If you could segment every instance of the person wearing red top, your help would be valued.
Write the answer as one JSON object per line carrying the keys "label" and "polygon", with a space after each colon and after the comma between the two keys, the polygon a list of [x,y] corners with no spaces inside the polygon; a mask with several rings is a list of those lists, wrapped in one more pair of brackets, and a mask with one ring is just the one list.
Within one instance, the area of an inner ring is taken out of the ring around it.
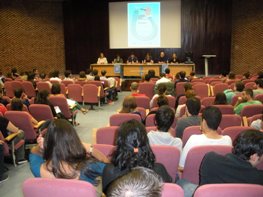
{"label": "person wearing red top", "polygon": [[130,88],[131,92],[131,96],[135,96],[133,97],[140,96],[147,96],[144,94],[139,93],[138,86],[139,84],[136,82],[132,82]]}

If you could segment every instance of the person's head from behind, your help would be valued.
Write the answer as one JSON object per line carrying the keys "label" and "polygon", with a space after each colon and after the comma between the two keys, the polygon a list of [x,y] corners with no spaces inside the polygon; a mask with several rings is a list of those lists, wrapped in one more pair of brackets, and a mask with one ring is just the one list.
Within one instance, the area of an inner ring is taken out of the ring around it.
{"label": "person's head from behind", "polygon": [[196,73],[193,71],[191,72],[190,73],[190,77],[193,77],[191,78],[195,77]]}
{"label": "person's head from behind", "polygon": [[23,94],[23,89],[22,88],[18,88],[14,90],[14,96],[17,98],[21,98]]}
{"label": "person's head from behind", "polygon": [[148,74],[150,77],[151,78],[155,77],[155,70],[150,69],[149,71],[148,69]]}
{"label": "person's head from behind", "polygon": [[144,80],[148,82],[150,81],[150,76],[151,75],[147,74],[144,76]]}
{"label": "person's head from behind", "polygon": [[168,105],[169,104],[168,99],[165,95],[162,95],[157,98],[157,103],[158,107],[160,107],[164,105]]}
{"label": "person's head from behind", "polygon": [[79,78],[86,78],[86,74],[85,71],[80,71],[79,76]]}
{"label": "person's head from behind", "polygon": [[123,101],[122,105],[122,109],[121,109],[120,113],[128,113],[133,112],[136,108],[137,106],[135,97],[131,96],[126,96]]}
{"label": "person's head from behind", "polygon": [[13,98],[11,101],[11,110],[18,111],[22,111],[23,109],[23,103],[21,99],[17,98]]}
{"label": "person's head from behind", "polygon": [[180,71],[179,73],[180,79],[185,79],[186,75],[186,72],[184,71]]}
{"label": "person's head from behind", "polygon": [[263,132],[261,132],[257,130],[250,129],[240,133],[235,140],[234,139],[232,153],[242,160],[245,160],[250,162],[252,166],[256,166],[258,164],[262,161],[263,161]]}
{"label": "person's head from behind", "polygon": [[[47,131],[45,135],[44,144],[44,150],[43,157],[46,161],[47,169],[54,174],[55,177],[60,178],[75,178],[79,175],[77,171],[84,167],[86,160],[86,152],[74,128],[68,121],[60,119],[54,119],[49,125]],[[70,165],[68,166],[70,173],[66,171],[63,167],[67,167],[64,165],[66,164]]]}
{"label": "person's head from behind", "polygon": [[132,82],[130,88],[131,91],[134,92],[138,92],[138,88],[139,84],[136,82]]}
{"label": "person's head from behind", "polygon": [[257,88],[263,88],[263,79],[257,79],[255,82],[257,86]]}
{"label": "person's head from behind", "polygon": [[106,76],[107,71],[106,70],[102,70],[101,73],[102,76]]}
{"label": "person's head from behind", "polygon": [[249,72],[245,72],[243,75],[243,79],[249,79],[250,77],[250,72],[248,71]]}
{"label": "person's head from behind", "polygon": [[107,196],[110,197],[160,197],[161,195],[162,188],[163,182],[161,177],[156,173],[152,170],[147,168],[141,167],[138,167],[131,169],[131,171],[117,179],[113,182],[110,185],[107,191]]}
{"label": "person's head from behind", "polygon": [[157,88],[158,90],[158,95],[164,95],[166,92],[167,88],[165,84],[164,83],[160,83]]}
{"label": "person's head from behind", "polygon": [[214,102],[214,105],[223,105],[227,104],[227,102],[226,95],[222,92],[220,92],[216,94]]}
{"label": "person's head from behind", "polygon": [[49,103],[48,100],[49,93],[48,90],[43,90],[39,91],[35,100],[35,103],[42,104],[48,104]]}
{"label": "person's head from behind", "polygon": [[170,69],[168,68],[165,69],[165,74],[170,74]]}
{"label": "person's head from behind", "polygon": [[198,115],[201,108],[201,104],[200,99],[193,97],[191,97],[187,99],[186,104],[186,112],[189,117],[189,115],[193,116],[197,116]]}
{"label": "person's head from behind", "polygon": [[58,79],[59,75],[59,71],[57,70],[55,70],[54,72],[53,70],[52,77],[57,77]]}
{"label": "person's head from behind", "polygon": [[120,127],[117,135],[116,146],[116,150],[112,156],[112,161],[113,165],[117,167],[121,170],[130,169],[137,166],[146,167],[152,169],[154,165],[155,161],[155,157],[150,147],[148,139],[144,125],[136,120],[135,119],[122,123]]}
{"label": "person's head from behind", "polygon": [[155,117],[155,121],[158,129],[159,131],[168,132],[168,131],[173,123],[174,122],[175,112],[167,105],[163,106],[161,106],[156,113]]}
{"label": "person's head from behind", "polygon": [[64,72],[65,77],[68,78],[71,76],[71,71],[67,70]]}
{"label": "person's head from behind", "polygon": [[61,88],[59,83],[54,83],[51,88],[51,94],[56,94],[54,95],[59,94],[61,93]]}
{"label": "person's head from behind", "polygon": [[263,70],[262,70],[257,73],[258,75],[258,79],[263,79]]}
{"label": "person's head from behind", "polygon": [[235,90],[239,92],[242,92],[244,90],[245,86],[243,82],[241,81],[237,81],[235,84]]}
{"label": "person's head from behind", "polygon": [[216,131],[218,128],[222,118],[222,114],[218,107],[213,106],[209,106],[205,108],[202,113],[202,117],[201,130],[204,132],[208,130],[211,130]]}
{"label": "person's head from behind", "polygon": [[96,69],[95,68],[92,72],[93,76],[99,75],[98,74],[98,70]]}
{"label": "person's head from behind", "polygon": [[12,74],[16,74],[17,72],[17,68],[12,68],[11,71]]}
{"label": "person's head from behind", "polygon": [[230,79],[235,79],[235,75],[236,77],[235,73],[231,72],[229,72],[228,77]]}
{"label": "person's head from behind", "polygon": [[100,81],[100,77],[101,76],[98,75],[94,76],[94,81]]}
{"label": "person's head from behind", "polygon": [[186,83],[185,82],[184,87],[185,92],[192,89],[192,84],[190,83]]}
{"label": "person's head from behind", "polygon": [[44,73],[40,73],[40,75],[39,75],[42,80],[44,80],[46,78],[46,74]]}

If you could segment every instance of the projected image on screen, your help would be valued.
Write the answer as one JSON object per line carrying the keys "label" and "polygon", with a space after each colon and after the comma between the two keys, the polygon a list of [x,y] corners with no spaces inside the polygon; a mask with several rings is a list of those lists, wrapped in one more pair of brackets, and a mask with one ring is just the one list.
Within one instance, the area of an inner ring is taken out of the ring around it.
{"label": "projected image on screen", "polygon": [[145,3],[129,3],[127,4],[128,16],[128,46],[131,47],[143,47],[147,46],[150,47],[160,47],[160,14],[161,16],[160,9],[160,2],[149,2]]}

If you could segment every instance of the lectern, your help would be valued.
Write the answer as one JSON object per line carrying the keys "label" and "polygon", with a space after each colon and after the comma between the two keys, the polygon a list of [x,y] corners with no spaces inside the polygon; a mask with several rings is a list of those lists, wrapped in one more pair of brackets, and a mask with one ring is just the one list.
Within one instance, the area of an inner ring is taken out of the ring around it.
{"label": "lectern", "polygon": [[205,66],[205,76],[208,76],[208,59],[211,58],[216,57],[216,55],[202,55],[203,58],[204,56]]}

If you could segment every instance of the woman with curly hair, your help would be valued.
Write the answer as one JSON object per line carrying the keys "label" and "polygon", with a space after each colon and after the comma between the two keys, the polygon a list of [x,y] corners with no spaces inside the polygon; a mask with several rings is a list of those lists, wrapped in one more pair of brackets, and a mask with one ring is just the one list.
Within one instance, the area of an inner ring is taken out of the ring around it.
{"label": "woman with curly hair", "polygon": [[117,138],[117,145],[115,150],[112,155],[111,164],[107,164],[103,172],[102,180],[103,188],[105,194],[109,185],[115,180],[131,171],[131,169],[138,166],[147,168],[151,169],[161,176],[164,182],[171,182],[172,179],[167,172],[165,168],[162,164],[155,163],[155,156],[153,152],[150,147],[145,128],[142,123],[135,120],[130,120],[130,121],[123,123],[120,127]]}

